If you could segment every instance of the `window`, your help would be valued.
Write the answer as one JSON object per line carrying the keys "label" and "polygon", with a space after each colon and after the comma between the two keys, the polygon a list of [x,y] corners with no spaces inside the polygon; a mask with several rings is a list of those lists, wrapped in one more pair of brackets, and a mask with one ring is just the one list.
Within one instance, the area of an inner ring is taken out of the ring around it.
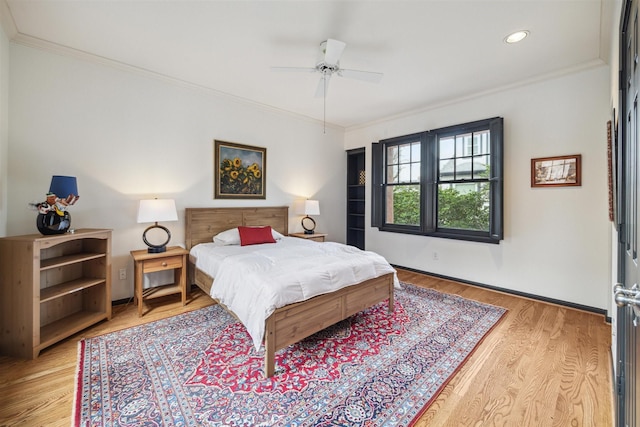
{"label": "window", "polygon": [[396,143],[389,143],[386,147],[385,161],[387,190],[386,195],[386,222],[393,224],[420,226],[420,201],[421,161],[421,148],[422,144],[420,139],[407,138]]}
{"label": "window", "polygon": [[372,156],[372,225],[384,231],[418,234],[450,238],[497,243],[503,238],[502,214],[503,118],[493,118],[475,122],[383,140],[373,145]]}

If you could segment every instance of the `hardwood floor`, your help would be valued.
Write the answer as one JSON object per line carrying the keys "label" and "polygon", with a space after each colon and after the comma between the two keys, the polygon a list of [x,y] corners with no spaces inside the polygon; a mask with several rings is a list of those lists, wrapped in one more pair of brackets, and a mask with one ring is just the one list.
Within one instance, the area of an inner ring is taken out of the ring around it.
{"label": "hardwood floor", "polygon": [[[613,425],[612,417],[613,404],[610,351],[611,329],[602,316],[531,300],[401,270],[398,273],[400,280],[507,308],[509,312],[483,342],[423,415],[415,426],[590,426],[605,427]],[[103,322],[43,351],[38,359],[29,361],[0,356],[0,426],[70,426],[78,339],[101,334],[211,305],[211,300],[199,291],[194,291],[188,306],[182,307],[178,298],[169,297],[163,301],[151,301],[152,310],[139,319],[134,304],[114,306],[112,321]]]}
{"label": "hardwood floor", "polygon": [[509,312],[485,339],[425,413],[415,426],[581,426],[607,427],[613,425],[613,400],[611,352],[611,327],[602,316],[448,281],[436,279],[414,273],[399,271],[400,280],[458,295],[471,299],[507,308]]}

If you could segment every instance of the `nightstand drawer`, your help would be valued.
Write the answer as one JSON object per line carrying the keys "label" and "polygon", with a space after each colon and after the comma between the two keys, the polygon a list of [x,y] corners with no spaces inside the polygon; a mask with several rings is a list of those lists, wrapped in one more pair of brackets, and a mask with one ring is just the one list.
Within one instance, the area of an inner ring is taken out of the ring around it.
{"label": "nightstand drawer", "polygon": [[305,234],[307,233],[290,233],[289,236],[294,237],[320,242],[324,242],[326,237],[327,237],[327,234],[323,233]]}
{"label": "nightstand drawer", "polygon": [[155,272],[157,271],[170,270],[183,267],[182,261],[184,256],[179,255],[177,256],[167,257],[165,258],[144,260],[143,273]]}

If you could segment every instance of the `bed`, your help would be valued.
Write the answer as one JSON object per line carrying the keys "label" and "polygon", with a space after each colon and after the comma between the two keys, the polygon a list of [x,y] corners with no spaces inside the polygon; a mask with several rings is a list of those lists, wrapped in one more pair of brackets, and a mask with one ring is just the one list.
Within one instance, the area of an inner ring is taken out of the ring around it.
{"label": "bed", "polygon": [[[265,355],[264,370],[267,377],[273,376],[275,372],[275,352],[301,340],[321,330],[354,314],[388,299],[388,309],[391,313],[394,308],[394,285],[398,284],[394,272],[389,272],[380,276],[347,286],[333,292],[319,295],[304,301],[292,303],[276,309],[264,322],[264,345]],[[217,208],[186,208],[186,247],[190,252],[188,271],[189,283],[195,284],[210,296],[214,280],[212,276],[196,267],[196,259],[190,250],[200,243],[211,243],[213,236],[223,231],[242,226],[269,226],[286,237],[288,234],[288,207]]]}

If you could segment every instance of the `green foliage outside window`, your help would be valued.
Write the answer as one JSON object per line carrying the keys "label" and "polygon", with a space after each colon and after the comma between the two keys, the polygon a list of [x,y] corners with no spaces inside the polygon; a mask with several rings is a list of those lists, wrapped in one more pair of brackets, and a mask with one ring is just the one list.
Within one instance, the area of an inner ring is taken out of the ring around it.
{"label": "green foliage outside window", "polygon": [[489,185],[482,184],[479,191],[459,192],[455,187],[447,188],[441,188],[438,192],[438,227],[447,228],[464,229],[484,231],[488,231],[490,214],[489,205]]}
{"label": "green foliage outside window", "polygon": [[[455,188],[441,188],[438,193],[438,227],[445,228],[463,229],[485,231],[489,231],[489,184],[482,183],[479,191],[459,191]],[[414,186],[396,186],[393,192],[393,223],[404,225],[420,225],[420,191]]]}
{"label": "green foliage outside window", "polygon": [[418,186],[395,186],[393,190],[393,224],[412,225],[420,225],[420,192]]}

